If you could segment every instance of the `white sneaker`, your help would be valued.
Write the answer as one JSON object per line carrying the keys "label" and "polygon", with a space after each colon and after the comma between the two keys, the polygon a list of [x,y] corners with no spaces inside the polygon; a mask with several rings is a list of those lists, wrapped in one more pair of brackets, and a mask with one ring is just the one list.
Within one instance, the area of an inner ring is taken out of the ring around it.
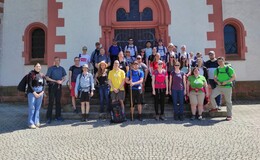
{"label": "white sneaker", "polygon": [[217,108],[216,106],[217,110],[221,110],[221,106],[217,106]]}
{"label": "white sneaker", "polygon": [[39,128],[40,127],[40,123],[38,123],[36,124],[34,125]]}
{"label": "white sneaker", "polygon": [[34,124],[27,127],[31,128],[29,129],[36,129],[37,128]]}

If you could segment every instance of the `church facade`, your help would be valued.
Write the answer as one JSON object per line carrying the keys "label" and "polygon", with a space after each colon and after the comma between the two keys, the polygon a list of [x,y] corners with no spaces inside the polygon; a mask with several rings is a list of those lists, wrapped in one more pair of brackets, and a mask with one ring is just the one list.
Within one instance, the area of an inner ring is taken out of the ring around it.
{"label": "church facade", "polygon": [[[73,64],[73,58],[78,55],[81,51],[82,46],[87,46],[89,55],[95,48],[95,43],[99,41],[107,51],[114,38],[118,40],[119,44],[125,45],[129,37],[132,37],[140,50],[144,45],[149,39],[155,46],[158,39],[162,39],[165,46],[170,42],[178,46],[185,44],[188,52],[202,52],[205,60],[209,59],[207,53],[211,50],[215,51],[217,56],[224,56],[229,63],[235,68],[237,77],[237,82],[234,94],[239,97],[255,98],[260,96],[260,75],[256,68],[260,61],[259,51],[258,51],[260,40],[259,24],[260,14],[260,1],[254,0],[245,1],[241,0],[131,0],[39,0],[35,1],[27,0],[0,0],[0,79],[1,97],[12,88],[15,88],[23,76],[31,70],[36,62],[40,62],[42,66],[42,71],[46,73],[48,66],[52,66],[54,57],[60,57],[62,66],[68,71],[69,67]],[[17,90],[11,89],[14,93]],[[1,101],[6,101],[3,97]]]}

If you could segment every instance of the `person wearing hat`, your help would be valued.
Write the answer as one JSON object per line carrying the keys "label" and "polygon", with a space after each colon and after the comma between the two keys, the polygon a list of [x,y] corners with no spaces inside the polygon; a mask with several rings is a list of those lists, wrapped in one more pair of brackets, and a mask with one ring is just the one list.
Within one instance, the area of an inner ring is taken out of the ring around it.
{"label": "person wearing hat", "polygon": [[[215,52],[213,51],[211,51],[207,54],[209,55],[209,60],[205,62],[205,66],[208,70],[208,78],[209,86],[210,84],[212,90],[216,88],[217,83],[214,80],[214,72],[219,65],[215,56]],[[220,109],[221,107],[221,94],[219,95],[215,98],[217,105],[217,109]]]}
{"label": "person wearing hat", "polygon": [[[154,106],[156,115],[155,118],[158,121],[160,119],[164,121],[165,120],[164,113],[164,108],[165,96],[168,95],[168,74],[166,70],[164,69],[163,68],[163,61],[159,60],[158,63],[158,67],[157,69],[153,71],[152,80],[152,93],[154,96]],[[161,111],[159,115],[159,104],[160,102],[160,107]]]}
{"label": "person wearing hat", "polygon": [[97,57],[96,55],[95,64],[95,68],[98,69],[98,65],[101,61],[105,61],[107,63],[107,67],[109,67],[111,63],[110,57],[109,56],[105,54],[105,49],[104,48],[100,48],[100,53]]}
{"label": "person wearing hat", "polygon": [[113,64],[116,59],[117,61],[118,55],[122,50],[121,46],[119,46],[116,39],[113,39],[112,45],[108,48],[110,49],[108,50],[111,61],[111,64],[110,69],[114,68],[113,67]]}
{"label": "person wearing hat", "polygon": [[81,105],[82,118],[81,121],[86,121],[88,118],[89,110],[90,108],[89,103],[90,99],[94,94],[94,89],[95,91],[94,84],[94,80],[92,74],[88,72],[89,66],[86,64],[85,63],[82,67],[82,73],[77,76],[75,88],[75,97],[80,99]]}
{"label": "person wearing hat", "polygon": [[105,102],[107,106],[107,110],[108,112],[109,98],[109,91],[108,78],[108,74],[107,63],[105,61],[101,61],[98,65],[98,70],[95,76],[95,79],[98,85],[99,90],[100,102],[100,113],[104,113],[104,102]]}

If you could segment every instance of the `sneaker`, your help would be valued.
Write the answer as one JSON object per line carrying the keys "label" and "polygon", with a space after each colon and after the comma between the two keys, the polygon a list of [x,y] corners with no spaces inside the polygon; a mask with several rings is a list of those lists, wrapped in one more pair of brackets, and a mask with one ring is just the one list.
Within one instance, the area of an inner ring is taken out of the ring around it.
{"label": "sneaker", "polygon": [[231,121],[232,119],[232,117],[231,116],[227,116],[226,119],[226,121]]}
{"label": "sneaker", "polygon": [[181,115],[179,115],[179,119],[180,121],[184,121],[184,117],[181,113]]}
{"label": "sneaker", "polygon": [[165,121],[166,119],[164,116],[160,116],[159,118],[160,120]]}
{"label": "sneaker", "polygon": [[221,110],[221,106],[218,106],[217,109],[219,112]]}
{"label": "sneaker", "polygon": [[34,125],[32,125],[27,126],[31,129],[36,129],[37,127],[33,124]]}
{"label": "sneaker", "polygon": [[73,110],[73,113],[78,114],[78,109],[77,108]]}
{"label": "sneaker", "polygon": [[63,122],[65,120],[61,117],[59,117],[55,119],[56,121]]}
{"label": "sneaker", "polygon": [[38,123],[36,124],[34,125],[39,128],[40,127],[40,123]]}
{"label": "sneaker", "polygon": [[203,119],[201,115],[199,117],[198,115],[198,120],[202,120]]}
{"label": "sneaker", "polygon": [[191,120],[195,120],[195,115],[191,115],[193,116],[189,119]]}
{"label": "sneaker", "polygon": [[156,121],[159,121],[159,115],[156,115],[155,118]]}
{"label": "sneaker", "polygon": [[48,118],[46,123],[49,124],[53,121],[52,120],[50,117],[49,120]]}

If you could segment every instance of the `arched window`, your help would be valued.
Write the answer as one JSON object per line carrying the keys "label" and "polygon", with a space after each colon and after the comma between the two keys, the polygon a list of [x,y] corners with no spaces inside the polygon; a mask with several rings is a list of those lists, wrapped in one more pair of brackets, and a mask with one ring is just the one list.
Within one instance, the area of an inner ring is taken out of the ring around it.
{"label": "arched window", "polygon": [[27,65],[31,65],[36,63],[37,62],[38,62],[42,64],[46,64],[47,62],[46,49],[47,51],[47,28],[44,24],[37,22],[36,22],[27,26],[23,37],[24,45],[24,49],[23,56],[25,59],[25,64]]}
{"label": "arched window", "polygon": [[151,8],[146,8],[143,10],[142,17],[142,21],[152,21],[153,19],[153,12]]}
{"label": "arched window", "polygon": [[127,14],[125,10],[126,9],[120,8],[117,10],[117,21],[127,21]]}
{"label": "arched window", "polygon": [[37,58],[44,58],[45,50],[45,34],[43,29],[39,28],[32,30],[32,33],[31,38],[32,36],[31,43],[31,57],[32,59]]}
{"label": "arched window", "polygon": [[224,21],[223,29],[224,35],[224,40],[225,50],[226,60],[245,60],[245,54],[247,51],[247,49],[245,41],[246,32],[242,23],[238,20],[234,18],[229,18],[225,20]]}
{"label": "arched window", "polygon": [[227,24],[224,28],[224,37],[225,49],[225,53],[228,54],[238,54],[237,41],[237,32],[234,26]]}

